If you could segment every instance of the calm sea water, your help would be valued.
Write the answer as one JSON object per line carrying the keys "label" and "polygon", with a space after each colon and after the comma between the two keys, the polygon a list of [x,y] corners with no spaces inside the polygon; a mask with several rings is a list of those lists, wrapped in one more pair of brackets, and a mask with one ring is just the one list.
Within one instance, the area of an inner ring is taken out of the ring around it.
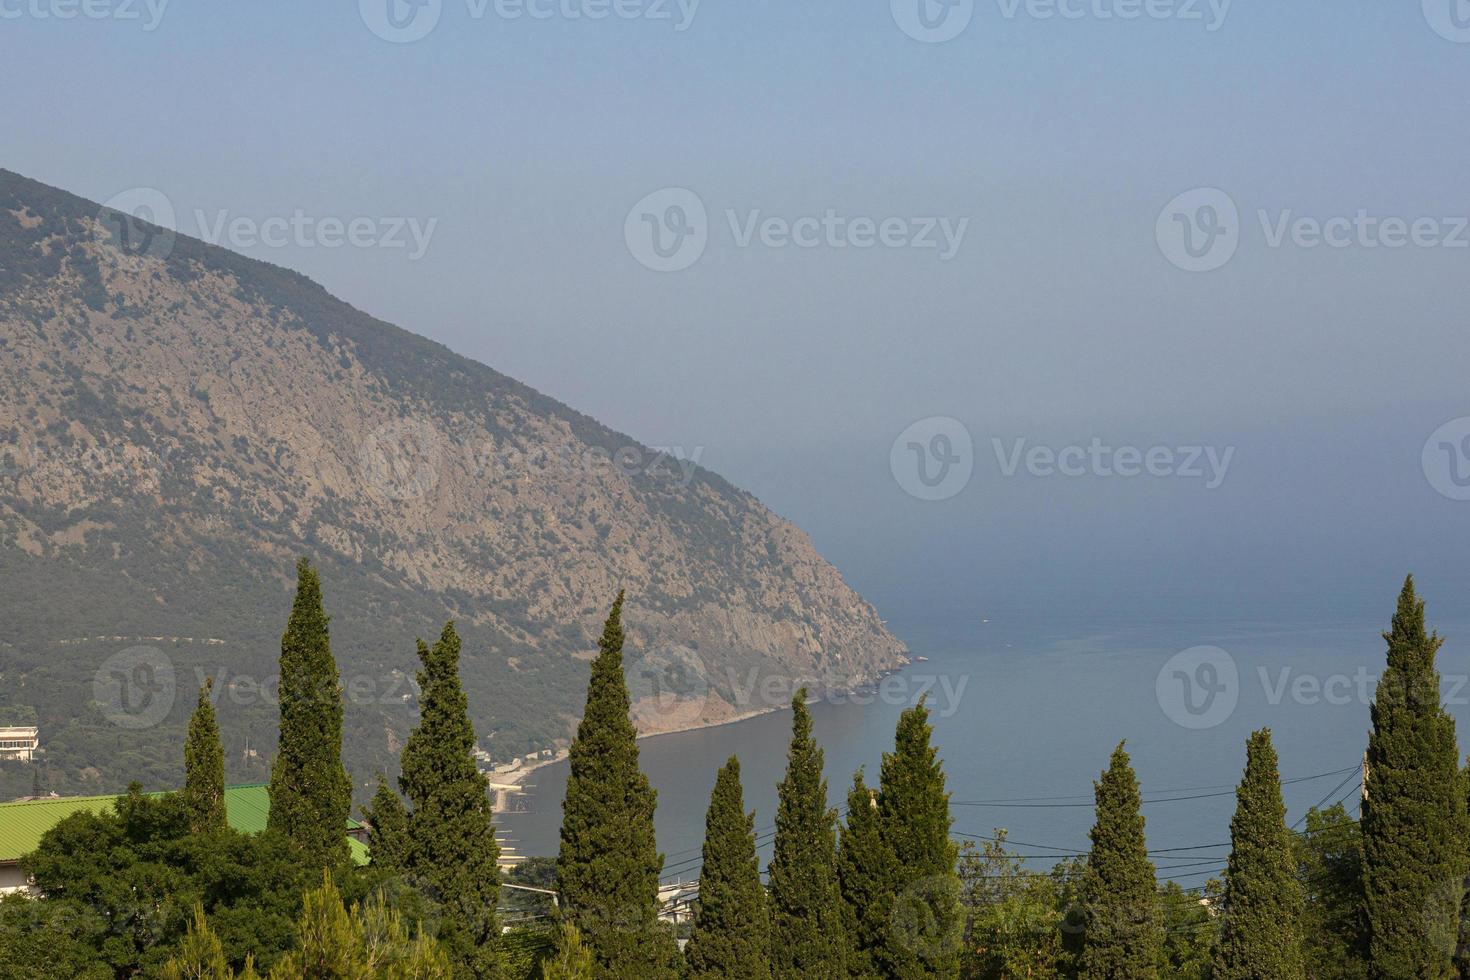
{"label": "calm sea water", "polygon": [[[1107,630],[994,623],[953,630],[900,630],[915,655],[930,658],[904,671],[903,695],[861,705],[818,703],[811,707],[834,805],[842,805],[854,770],[864,765],[873,784],[900,712],[925,689],[952,796],[955,832],[983,836],[1005,827],[1018,850],[1049,867],[1047,855],[1086,850],[1092,817],[1092,786],[1117,742],[1125,739],[1143,788],[1150,848],[1190,848],[1227,843],[1234,785],[1241,776],[1246,736],[1261,726],[1274,730],[1291,822],[1315,804],[1344,800],[1351,811],[1359,801],[1357,768],[1365,748],[1373,681],[1384,666],[1383,622],[1345,625],[1258,623],[1170,625]],[[641,762],[658,792],[657,831],[667,878],[697,876],[705,810],[717,770],[732,753],[740,757],[747,808],[755,810],[764,864],[789,733],[789,711],[714,728],[641,740]],[[561,762],[534,772],[522,811],[498,818],[522,854],[555,854],[567,765]],[[1437,624],[1451,638],[1439,656],[1446,698],[1465,744],[1470,743],[1469,623]],[[1219,846],[1159,860],[1160,872],[1192,888],[1218,873],[1228,849]],[[1199,646],[1216,647],[1219,652],[1175,656]]]}

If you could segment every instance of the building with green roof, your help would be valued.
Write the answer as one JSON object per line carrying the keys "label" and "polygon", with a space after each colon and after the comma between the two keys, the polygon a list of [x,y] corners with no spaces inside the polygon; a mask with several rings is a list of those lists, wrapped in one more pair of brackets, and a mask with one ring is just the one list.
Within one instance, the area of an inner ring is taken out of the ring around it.
{"label": "building with green roof", "polygon": [[[28,879],[19,865],[20,858],[36,849],[45,833],[66,817],[81,811],[101,813],[111,810],[119,795],[40,798],[0,804],[0,895],[29,889]],[[267,784],[258,783],[228,787],[224,790],[228,825],[237,831],[254,834],[266,830],[270,801]],[[366,827],[349,818],[345,830],[354,862],[359,865],[367,865],[368,853],[364,840]]]}

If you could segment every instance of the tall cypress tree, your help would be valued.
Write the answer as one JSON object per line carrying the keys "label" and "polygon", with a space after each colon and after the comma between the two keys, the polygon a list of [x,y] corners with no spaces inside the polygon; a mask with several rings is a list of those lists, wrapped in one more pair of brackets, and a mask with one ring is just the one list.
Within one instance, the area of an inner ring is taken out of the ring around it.
{"label": "tall cypress tree", "polygon": [[204,833],[223,828],[226,824],[224,793],[224,757],[214,708],[211,700],[212,678],[208,678],[200,689],[197,705],[188,725],[185,748],[185,779],[183,798],[189,814],[190,829],[195,833]]}
{"label": "tall cypress tree", "polygon": [[598,963],[598,976],[621,980],[674,977],[678,971],[678,951],[672,934],[658,919],[658,880],[664,857],[657,851],[653,819],[657,795],[640,769],[636,732],[629,713],[630,699],[624,672],[622,651],[624,640],[621,616],[624,597],[621,591],[607,619],[592,666],[585,710],[569,752],[569,769],[557,869],[563,912],[577,926]]}
{"label": "tall cypress tree", "polygon": [[847,798],[847,818],[840,831],[836,867],[843,914],[844,932],[848,942],[847,966],[849,977],[866,979],[879,975],[875,954],[886,938],[889,920],[888,903],[896,876],[895,860],[879,830],[877,794],[865,784],[863,771],[858,769]]}
{"label": "tall cypress tree", "polygon": [[304,557],[297,564],[298,584],[292,611],[281,644],[279,697],[280,739],[269,782],[270,806],[267,826],[288,836],[309,865],[322,867],[346,864],[349,854],[346,829],[351,807],[351,784],[340,759],[343,707],[338,671],[330,649],[327,616],[324,612],[318,575]]}
{"label": "tall cypress tree", "polygon": [[883,757],[877,813],[878,830],[886,851],[892,855],[896,872],[888,894],[886,938],[877,951],[877,964],[885,976],[897,978],[958,977],[959,948],[964,926],[957,869],[958,849],[950,838],[951,816],[942,765],[930,741],[932,732],[924,699],[902,714],[897,727],[894,750]]}
{"label": "tall cypress tree", "polygon": [[1221,923],[1213,959],[1212,980],[1257,980],[1266,976],[1275,980],[1305,980],[1302,922],[1305,899],[1298,879],[1293,837],[1285,822],[1286,811],[1281,792],[1277,757],[1268,728],[1250,735],[1245,773],[1237,792],[1237,807],[1231,825],[1232,848],[1226,872]]}
{"label": "tall cypress tree", "polygon": [[739,980],[770,980],[770,922],[755,849],[754,814],[744,810],[739,760],[732,756],[719,772],[708,809],[698,900],[693,929],[685,950],[688,977]]}
{"label": "tall cypress tree", "polygon": [[1364,894],[1373,974],[1386,980],[1440,980],[1453,975],[1452,963],[1466,864],[1467,831],[1464,781],[1459,767],[1454,720],[1441,708],[1440,679],[1434,660],[1442,640],[1425,629],[1424,604],[1416,598],[1411,575],[1402,588],[1387,640],[1387,667],[1380,680],[1371,710],[1372,724],[1367,753],[1367,782],[1362,821]]}
{"label": "tall cypress tree", "polygon": [[1154,867],[1148,858],[1139,786],[1122,743],[1113,753],[1109,767],[1095,787],[1096,819],[1082,885],[1084,941],[1079,963],[1081,980],[1155,980],[1162,937]]}
{"label": "tall cypress tree", "polygon": [[774,977],[825,980],[846,976],[845,954],[846,942],[842,932],[842,914],[835,873],[836,812],[827,805],[827,786],[823,774],[823,753],[812,737],[812,720],[805,703],[805,688],[793,697],[793,731],[785,776],[779,785],[773,857],[769,867],[769,894],[772,930],[772,972]]}
{"label": "tall cypress tree", "polygon": [[485,778],[478,772],[474,758],[475,737],[459,675],[461,643],[451,621],[432,648],[420,641],[420,721],[408,737],[402,755],[401,787],[412,805],[408,818],[406,863],[414,881],[427,888],[442,910],[439,938],[463,975],[479,978],[494,976],[498,969],[497,942],[501,930],[496,912],[500,887],[499,856]]}
{"label": "tall cypress tree", "polygon": [[364,814],[369,826],[369,838],[368,842],[371,865],[399,875],[407,870],[408,835],[408,813],[399,794],[389,785],[386,776],[380,770],[377,789]]}

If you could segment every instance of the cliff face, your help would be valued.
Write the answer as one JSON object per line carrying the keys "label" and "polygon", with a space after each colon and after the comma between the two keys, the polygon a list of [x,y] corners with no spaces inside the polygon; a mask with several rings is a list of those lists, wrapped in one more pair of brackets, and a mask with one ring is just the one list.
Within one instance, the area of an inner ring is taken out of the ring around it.
{"label": "cliff face", "polygon": [[36,707],[44,724],[84,745],[109,732],[107,660],[140,645],[161,651],[179,702],[155,725],[181,726],[200,676],[216,675],[224,721],[235,714],[256,756],[226,742],[236,770],[262,767],[274,735],[268,694],[241,695],[229,676],[268,685],[298,553],[320,563],[348,702],[349,762],[386,767],[414,719],[414,637],[432,635],[452,616],[466,638],[463,673],[481,743],[501,758],[555,745],[572,731],[600,621],[618,588],[628,590],[629,664],[641,726],[650,731],[707,723],[765,706],[740,696],[755,676],[810,678],[840,688],[863,682],[902,661],[903,648],[797,528],[681,454],[644,447],[510,378],[351,308],[299,275],[182,237],[163,236],[73,196],[0,170],[0,568],[8,646],[0,646],[6,703]]}

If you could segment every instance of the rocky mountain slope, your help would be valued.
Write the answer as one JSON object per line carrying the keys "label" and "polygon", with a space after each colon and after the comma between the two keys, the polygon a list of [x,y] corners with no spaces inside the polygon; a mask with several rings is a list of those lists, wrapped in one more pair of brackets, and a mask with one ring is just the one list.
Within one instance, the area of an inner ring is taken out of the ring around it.
{"label": "rocky mountain slope", "polygon": [[903,647],[798,530],[719,477],[675,455],[652,450],[489,368],[354,309],[300,275],[146,225],[7,171],[0,172],[0,711],[37,714],[51,782],[111,789],[137,775],[167,786],[178,770],[176,747],[202,677],[214,675],[232,780],[263,773],[274,742],[272,676],[298,554],[320,565],[347,699],[348,760],[359,787],[392,761],[414,718],[414,641],[455,618],[466,640],[463,673],[481,743],[498,760],[558,746],[572,732],[599,623],[618,588],[628,589],[629,672],[646,732],[722,721],[790,694],[754,678],[809,678],[839,688],[861,684],[903,661]]}

